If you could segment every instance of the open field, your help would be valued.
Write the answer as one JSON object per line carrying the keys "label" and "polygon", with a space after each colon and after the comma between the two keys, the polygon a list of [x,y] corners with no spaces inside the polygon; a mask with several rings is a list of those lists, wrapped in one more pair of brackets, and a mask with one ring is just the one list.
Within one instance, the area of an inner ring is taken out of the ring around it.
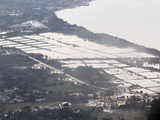
{"label": "open field", "polygon": [[140,86],[139,90],[141,90],[149,94],[155,94],[160,92],[160,73],[156,71],[149,70],[144,68],[137,67],[130,64],[119,61],[118,58],[124,58],[122,59],[129,58],[135,58],[139,59],[144,58],[156,58],[158,57],[151,54],[141,52],[137,52],[134,48],[120,48],[109,46],[102,45],[86,40],[73,36],[66,35],[55,33],[43,33],[41,34],[37,34],[29,36],[23,36],[15,37],[0,39],[0,45],[6,47],[14,47],[22,50],[27,53],[39,53],[49,57],[47,58],[49,59],[53,59],[57,60],[62,64],[62,68],[65,69],[74,69],[81,66],[87,67],[91,67],[97,69],[103,70],[106,74],[110,74],[117,78],[117,80],[121,86],[126,87],[125,85],[129,86],[136,85]]}

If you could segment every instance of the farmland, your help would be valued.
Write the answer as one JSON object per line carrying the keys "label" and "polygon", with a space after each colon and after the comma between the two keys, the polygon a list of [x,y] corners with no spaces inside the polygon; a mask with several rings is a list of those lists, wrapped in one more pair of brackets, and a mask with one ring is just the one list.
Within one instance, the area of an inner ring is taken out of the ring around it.
{"label": "farmland", "polygon": [[[90,67],[99,70],[108,75],[108,74],[113,76],[117,79],[112,80],[113,83],[117,83],[125,88],[130,87],[134,85],[140,86],[135,91],[142,91],[145,93],[152,95],[159,93],[160,89],[160,75],[159,71],[149,69],[145,68],[142,63],[142,65],[137,66],[136,60],[145,59],[156,59],[159,57],[145,52],[140,52],[135,49],[131,47],[121,48],[100,44],[83,39],[76,36],[60,34],[60,33],[47,32],[47,33],[34,34],[29,36],[25,35],[16,37],[12,37],[4,38],[0,39],[0,45],[4,47],[14,47],[20,49],[29,54],[41,54],[45,56],[49,60],[56,60],[60,63],[62,67],[60,71],[70,70],[74,70],[80,67]],[[133,59],[129,62],[124,60],[127,59]],[[102,89],[106,88],[104,85]],[[68,74],[72,75],[69,71]],[[129,91],[124,91],[127,92]]]}

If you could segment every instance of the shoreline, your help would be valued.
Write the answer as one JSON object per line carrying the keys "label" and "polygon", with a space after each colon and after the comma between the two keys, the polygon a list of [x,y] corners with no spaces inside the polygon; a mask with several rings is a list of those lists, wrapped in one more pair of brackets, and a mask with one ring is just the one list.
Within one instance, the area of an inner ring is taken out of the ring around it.
{"label": "shoreline", "polygon": [[[106,34],[111,36],[126,40],[133,43],[138,45],[141,46],[147,47],[147,48],[160,50],[158,45],[157,44],[156,39],[158,42],[158,37],[156,37],[157,33],[156,35],[157,32],[153,30],[152,32],[144,28],[144,24],[141,23],[141,17],[140,20],[138,22],[133,20],[127,19],[125,21],[120,14],[118,21],[113,19],[113,20],[115,23],[115,25],[112,25],[112,22],[110,21],[112,18],[112,14],[116,18],[118,18],[117,14],[112,13],[112,11],[110,13],[106,13],[107,18],[102,14],[104,14],[103,9],[104,11],[105,7],[102,6],[102,11],[98,9],[101,9],[99,5],[96,5],[97,4],[101,2],[101,1],[96,2],[95,0],[93,1],[91,1],[90,4],[90,6],[81,6],[76,8],[70,9],[70,8],[55,12],[57,16],[70,24],[84,27],[90,31],[96,33],[102,34]],[[103,20],[96,20],[96,15],[98,13],[100,13],[100,11],[102,15],[97,15],[97,17],[101,18]],[[126,25],[121,24],[118,24],[115,22],[120,21],[117,23],[121,23],[121,19],[122,20],[124,20],[124,22]],[[110,7],[106,5],[106,11],[107,9],[111,10],[107,7]],[[153,28],[155,26],[151,24],[151,28]],[[133,22],[133,25],[128,23]],[[104,4],[108,3],[110,2],[104,2]],[[136,20],[139,16],[138,14],[137,16]],[[123,15],[129,15],[127,14],[123,13],[125,14]],[[134,30],[137,29],[137,32]],[[93,16],[95,13],[95,17]],[[109,19],[109,21],[107,20],[105,19]],[[146,27],[150,27],[148,26],[146,25]],[[92,2],[94,3],[92,4],[91,4]],[[127,18],[127,16],[124,17]],[[116,29],[114,28],[117,27]],[[149,33],[151,34],[146,34]],[[84,13],[84,17],[83,15]],[[104,20],[104,24],[103,22]],[[127,23],[125,23],[126,22],[127,21]]]}
{"label": "shoreline", "polygon": [[[29,16],[27,17],[30,17],[42,23],[43,24],[49,28],[47,29],[31,29],[30,32],[26,32],[28,31],[28,28],[21,28],[15,31],[11,29],[11,32],[4,35],[0,35],[0,38],[4,36],[9,37],[17,36],[28,35],[36,34],[44,32],[55,32],[64,34],[69,35],[74,35],[87,40],[95,42],[101,44],[103,44],[111,46],[115,46],[121,48],[123,48],[132,47],[141,52],[145,52],[158,56],[160,56],[160,51],[154,48],[150,48],[142,46],[143,45],[138,45],[125,39],[118,37],[105,33],[100,33],[92,32],[88,29],[85,28],[85,27],[74,24],[71,24],[60,18],[56,15],[56,11],[52,11],[45,9],[40,9],[34,10],[36,9],[30,9],[30,11],[25,11],[23,12]],[[12,17],[12,21],[16,21],[16,20],[21,21],[17,23],[22,23],[27,21],[26,17],[24,20],[23,16],[19,16],[21,17]],[[10,30],[8,29],[10,25],[14,25],[16,23],[13,23],[7,18],[9,21],[6,22],[10,23],[6,25],[4,30]],[[35,14],[37,15],[39,19],[37,19],[37,17],[32,16]],[[64,11],[66,7],[63,7],[63,9]],[[85,3],[89,3],[85,0]],[[75,5],[73,6],[79,6],[77,5],[73,4]],[[90,1],[91,0],[87,0],[88,1]],[[93,1],[91,1],[91,2],[95,2]]]}

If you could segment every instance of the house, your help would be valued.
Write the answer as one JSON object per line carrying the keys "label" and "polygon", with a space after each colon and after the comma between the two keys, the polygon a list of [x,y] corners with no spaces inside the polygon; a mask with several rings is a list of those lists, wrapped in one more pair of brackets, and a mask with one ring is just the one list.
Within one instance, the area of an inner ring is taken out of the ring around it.
{"label": "house", "polygon": [[71,108],[72,104],[69,102],[61,102],[63,103],[59,104],[59,107],[60,109]]}

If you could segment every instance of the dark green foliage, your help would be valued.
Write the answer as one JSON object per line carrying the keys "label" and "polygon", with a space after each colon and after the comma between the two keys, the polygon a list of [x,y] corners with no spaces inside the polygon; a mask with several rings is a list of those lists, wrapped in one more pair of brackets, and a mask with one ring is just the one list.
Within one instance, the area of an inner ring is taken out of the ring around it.
{"label": "dark green foliage", "polygon": [[107,88],[107,90],[105,92],[105,96],[109,96],[114,94],[114,88],[117,86],[110,81],[112,81],[116,79],[115,77],[109,74],[105,73],[104,72],[104,71],[99,69],[95,69],[91,67],[79,67],[75,69],[66,69],[65,72],[72,75],[73,76],[83,81],[86,81],[84,82],[91,84],[89,85],[93,85],[93,87],[96,86],[95,88]]}
{"label": "dark green foliage", "polygon": [[85,111],[80,109],[76,110],[72,109],[62,109],[64,110],[56,109],[52,110],[48,109],[37,109],[37,111],[35,111],[28,106],[27,106],[23,108],[21,112],[12,112],[6,113],[7,115],[7,117],[4,117],[4,114],[1,116],[0,117],[2,120],[97,120],[95,116],[94,118],[91,113],[89,111]]}

